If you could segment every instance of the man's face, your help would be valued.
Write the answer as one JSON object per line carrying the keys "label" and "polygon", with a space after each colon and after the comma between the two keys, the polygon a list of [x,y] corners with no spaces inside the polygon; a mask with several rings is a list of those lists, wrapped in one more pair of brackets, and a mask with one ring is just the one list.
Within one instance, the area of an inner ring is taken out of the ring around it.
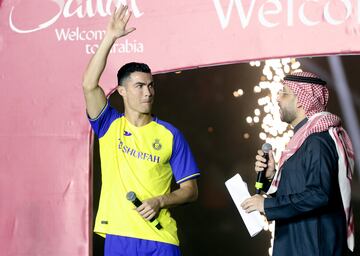
{"label": "man's face", "polygon": [[288,86],[284,85],[283,89],[278,92],[277,100],[280,108],[280,117],[282,121],[290,124],[296,119],[297,115],[297,100],[296,96],[293,92]]}
{"label": "man's face", "polygon": [[125,106],[125,110],[128,109],[132,111],[136,112],[140,114],[150,114],[151,112],[155,92],[154,87],[154,82],[151,74],[142,72],[132,72],[129,77],[124,80],[123,85],[119,86],[118,91],[123,97]]}

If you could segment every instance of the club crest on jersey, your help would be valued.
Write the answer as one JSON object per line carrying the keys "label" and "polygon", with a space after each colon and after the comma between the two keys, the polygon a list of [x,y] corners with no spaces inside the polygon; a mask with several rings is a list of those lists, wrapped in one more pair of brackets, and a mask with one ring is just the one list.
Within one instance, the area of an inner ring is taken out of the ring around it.
{"label": "club crest on jersey", "polygon": [[155,139],[154,143],[152,145],[155,150],[159,150],[163,147],[162,146],[160,142],[159,139]]}

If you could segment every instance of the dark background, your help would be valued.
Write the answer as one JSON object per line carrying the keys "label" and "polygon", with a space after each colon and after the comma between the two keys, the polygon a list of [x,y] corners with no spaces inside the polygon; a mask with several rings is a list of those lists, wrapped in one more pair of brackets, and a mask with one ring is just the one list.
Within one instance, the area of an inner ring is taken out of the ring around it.
{"label": "dark background", "polygon": [[[255,181],[256,175],[253,169],[256,151],[265,142],[260,140],[258,135],[262,130],[259,124],[250,125],[244,120],[248,115],[253,116],[254,109],[258,108],[257,101],[259,94],[253,93],[253,87],[258,84],[264,63],[260,67],[252,67],[247,63],[236,64],[190,70],[175,73],[159,74],[154,76],[156,87],[156,98],[153,112],[161,119],[170,122],[182,131],[190,145],[201,172],[201,176],[198,181],[199,187],[199,199],[195,203],[171,209],[171,211],[178,224],[179,236],[183,256],[249,255],[268,255],[271,235],[269,231],[263,231],[253,238],[250,237],[242,220],[226,189],[224,182],[238,172],[249,185],[251,193],[254,193],[253,185]],[[360,87],[356,85],[360,82],[359,70],[360,62],[360,56],[341,56],[343,62],[357,114],[358,120],[360,119]],[[360,215],[360,184],[355,169],[352,202],[354,208],[355,222],[355,255],[360,255]],[[97,140],[94,139],[93,198],[93,214],[95,219],[101,186],[100,165]],[[320,71],[316,68],[331,74],[326,57],[297,59],[302,63],[301,68],[307,71]],[[328,110],[342,117],[340,103],[330,81],[329,80],[330,98]],[[103,255],[103,239],[94,233],[93,238],[93,256]],[[122,98],[115,92],[110,98],[110,103],[123,112]],[[241,88],[245,95],[235,98],[233,92]],[[250,138],[244,139],[243,133],[248,133]],[[266,95],[263,91],[260,95]]]}

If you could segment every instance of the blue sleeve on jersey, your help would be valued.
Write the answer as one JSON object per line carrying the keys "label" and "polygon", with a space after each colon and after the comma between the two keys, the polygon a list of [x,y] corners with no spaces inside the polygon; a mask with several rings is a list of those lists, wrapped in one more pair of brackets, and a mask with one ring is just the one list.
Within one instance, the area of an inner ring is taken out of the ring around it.
{"label": "blue sleeve on jersey", "polygon": [[114,120],[122,116],[122,115],[113,108],[110,105],[108,100],[106,104],[106,105],[96,119],[91,119],[88,115],[88,118],[93,129],[96,135],[100,138],[105,134]]}
{"label": "blue sleeve on jersey", "polygon": [[198,177],[200,173],[194,159],[193,155],[189,146],[187,142],[181,132],[177,130],[173,131],[174,138],[172,154],[170,161],[170,165],[171,165],[174,176],[177,183],[181,183],[187,180],[192,179]]}

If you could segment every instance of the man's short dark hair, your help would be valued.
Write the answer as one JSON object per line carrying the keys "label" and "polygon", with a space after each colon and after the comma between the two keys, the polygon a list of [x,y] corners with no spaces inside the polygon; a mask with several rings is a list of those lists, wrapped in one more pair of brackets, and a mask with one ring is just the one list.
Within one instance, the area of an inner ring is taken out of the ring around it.
{"label": "man's short dark hair", "polygon": [[118,81],[118,85],[122,85],[125,79],[129,77],[131,73],[136,72],[152,73],[148,65],[143,63],[131,62],[130,62],[121,67],[118,71],[117,76]]}

